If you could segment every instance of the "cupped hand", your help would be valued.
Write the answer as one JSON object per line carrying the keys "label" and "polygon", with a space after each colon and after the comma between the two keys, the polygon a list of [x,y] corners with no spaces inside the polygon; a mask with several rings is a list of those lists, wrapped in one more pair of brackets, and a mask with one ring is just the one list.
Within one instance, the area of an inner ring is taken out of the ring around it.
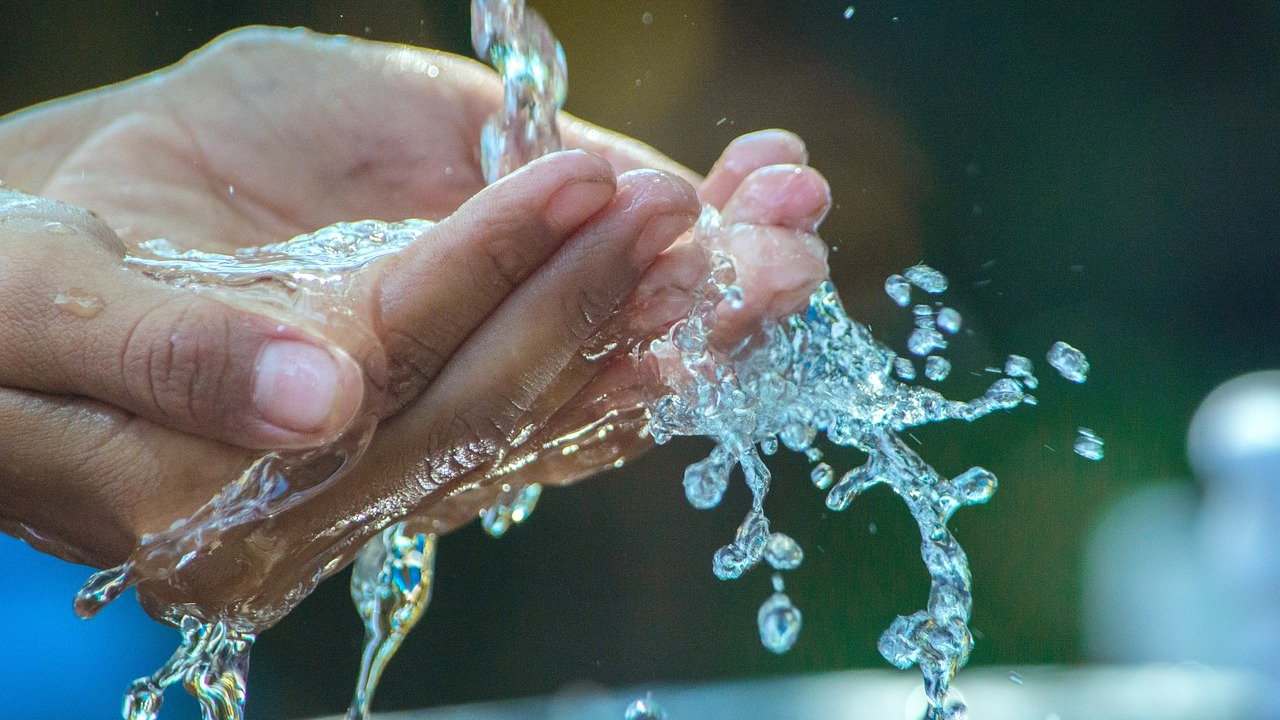
{"label": "cupped hand", "polygon": [[[552,436],[602,407],[582,400],[592,387],[637,387],[622,359],[587,363],[582,349],[599,345],[600,328],[657,333],[678,314],[680,292],[699,270],[675,240],[698,210],[687,172],[650,149],[567,117],[561,122],[566,144],[592,151],[552,155],[484,190],[474,149],[476,129],[498,102],[497,79],[470,61],[427,51],[289,31],[251,30],[223,38],[178,66],[129,83],[26,112],[0,123],[0,178],[40,196],[3,195],[4,272],[0,284],[0,454],[5,455],[3,522],[39,546],[99,566],[120,562],[143,534],[159,530],[198,507],[264,447],[305,447],[341,434],[361,406],[376,408],[384,423],[364,461],[326,493],[213,551],[170,580],[143,588],[151,608],[194,601],[214,614],[286,607],[298,588],[338,568],[360,540],[407,510],[430,512],[445,496],[467,497],[514,448]],[[216,250],[273,242],[341,219],[412,217],[443,219],[409,250],[370,269],[358,307],[389,361],[376,398],[366,397],[352,341],[300,319],[264,312],[229,293],[192,295],[120,268],[120,253],[136,242],[161,236],[182,247]],[[821,251],[787,228],[815,224],[826,208],[825,186],[812,170],[772,165],[803,162],[803,148],[786,135],[744,140],[702,186],[703,198],[761,227],[760,269],[770,256],[799,258],[793,273],[744,270],[749,302],[739,321],[791,305],[821,276]],[[524,472],[579,477],[537,460]]]}

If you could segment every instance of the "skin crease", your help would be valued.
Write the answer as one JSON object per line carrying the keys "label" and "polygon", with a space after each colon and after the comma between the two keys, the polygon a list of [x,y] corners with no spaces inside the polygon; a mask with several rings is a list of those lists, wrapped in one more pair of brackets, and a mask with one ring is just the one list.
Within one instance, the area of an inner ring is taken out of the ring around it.
{"label": "skin crease", "polygon": [[[739,309],[724,308],[715,341],[732,345],[766,318],[797,310],[826,271],[826,249],[814,233],[830,205],[830,192],[795,136],[778,130],[750,134],[732,142],[705,180],[644,145],[563,115],[560,128],[569,152],[547,156],[485,190],[476,158],[476,130],[499,103],[500,85],[491,71],[464,59],[427,50],[258,27],[224,36],[177,65],[127,83],[47,104],[0,121],[0,178],[35,197],[0,191],[0,338],[22,337],[32,361],[0,379],[0,526],[61,557],[101,567],[121,562],[141,537],[191,513],[271,443],[242,429],[239,398],[223,391],[203,415],[138,401],[128,378],[101,371],[115,321],[140,294],[167,308],[175,291],[119,267],[123,250],[151,237],[215,252],[278,241],[343,219],[425,217],[443,221],[409,250],[361,272],[353,307],[363,333],[278,314],[229,289],[183,317],[211,318],[191,333],[194,367],[221,347],[202,334],[206,324],[247,346],[278,335],[333,347],[366,366],[369,382],[347,390],[381,420],[370,450],[352,472],[300,507],[237,532],[169,579],[140,585],[139,598],[153,614],[172,604],[195,603],[206,617],[257,612],[266,626],[296,602],[320,563],[330,575],[346,564],[364,539],[409,511],[445,532],[473,519],[501,482],[570,483],[647,449],[637,405],[660,390],[654,367],[623,352],[681,318],[707,268],[686,232],[702,201],[722,209],[746,302]],[[576,455],[548,452],[522,466],[512,460],[603,417],[614,421],[604,440]],[[51,310],[46,293],[53,287],[88,287],[109,298],[99,317],[83,318]],[[283,439],[298,446],[323,442],[342,430],[348,419],[338,409],[329,428]],[[203,396],[196,372],[181,388],[189,409]],[[234,379],[254,366],[233,357],[217,367]],[[65,366],[67,336],[78,338],[79,366]],[[601,360],[582,358],[612,339],[620,347]]]}

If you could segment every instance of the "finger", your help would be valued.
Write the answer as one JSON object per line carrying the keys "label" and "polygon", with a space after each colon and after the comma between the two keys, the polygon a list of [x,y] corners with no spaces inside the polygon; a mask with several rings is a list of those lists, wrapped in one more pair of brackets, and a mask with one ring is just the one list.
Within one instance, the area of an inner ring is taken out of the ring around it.
{"label": "finger", "polygon": [[143,534],[163,531],[176,519],[188,516],[239,472],[251,451],[235,452],[219,443],[161,428],[118,409],[96,401],[0,388],[0,484],[4,498],[0,518],[17,524],[25,539],[46,551],[73,561],[106,568],[124,561]]}
{"label": "finger", "polygon": [[699,188],[699,196],[702,201],[721,209],[746,177],[759,168],[777,164],[806,164],[808,155],[803,142],[797,135],[784,130],[770,129],[751,133],[741,136],[731,142]]}
{"label": "finger", "polygon": [[213,293],[199,293],[162,284],[122,266],[118,239],[90,213],[38,198],[10,194],[0,197],[0,229],[5,245],[0,276],[0,385],[54,394],[70,394],[101,400],[173,428],[247,447],[293,447],[314,445],[339,434],[353,418],[364,396],[361,369],[346,351],[289,319],[226,303]]}
{"label": "finger", "polygon": [[391,506],[403,513],[422,503],[434,503],[470,473],[493,461],[510,446],[522,420],[534,423],[526,412],[578,354],[582,345],[631,291],[645,266],[695,220],[697,204],[692,188],[676,178],[654,171],[637,171],[619,177],[616,197],[508,299],[463,346],[425,393],[380,428],[378,439],[362,461],[359,477],[346,478],[307,504],[315,527],[323,527],[334,518],[353,516],[384,517]]}
{"label": "finger", "polygon": [[381,312],[381,334],[389,362],[392,404],[385,412],[393,412],[418,394],[437,374],[457,348],[507,296],[559,249],[585,221],[609,203],[616,189],[612,168],[602,159],[582,151],[569,151],[543,157],[481,191],[406,251],[390,259],[382,270],[378,301]]}
{"label": "finger", "polygon": [[761,167],[751,172],[739,185],[723,207],[722,220],[725,224],[743,223],[783,227],[814,234],[831,207],[831,191],[825,178],[813,168],[794,164],[777,164]]}
{"label": "finger", "polygon": [[621,175],[618,192],[610,207],[591,222],[553,260],[516,293],[494,315],[465,345],[438,383],[422,398],[422,407],[447,410],[443,418],[460,417],[470,429],[495,430],[503,436],[488,438],[498,442],[508,441],[521,423],[537,424],[546,418],[528,417],[540,397],[553,387],[560,391],[566,382],[585,383],[589,376],[565,377],[597,332],[631,294],[647,267],[696,220],[698,206],[692,187],[675,177],[647,169]]}

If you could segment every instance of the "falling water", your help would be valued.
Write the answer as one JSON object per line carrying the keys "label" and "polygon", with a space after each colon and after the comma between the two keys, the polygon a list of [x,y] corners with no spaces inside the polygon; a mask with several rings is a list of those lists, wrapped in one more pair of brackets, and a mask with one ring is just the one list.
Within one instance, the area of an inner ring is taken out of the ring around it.
{"label": "falling water", "polygon": [[392,524],[361,549],[353,568],[351,595],[365,627],[365,637],[360,670],[354,697],[348,712],[348,720],[363,720],[368,717],[372,700],[383,671],[410,631],[419,621],[430,601],[437,539],[430,529],[418,527],[415,519]]}

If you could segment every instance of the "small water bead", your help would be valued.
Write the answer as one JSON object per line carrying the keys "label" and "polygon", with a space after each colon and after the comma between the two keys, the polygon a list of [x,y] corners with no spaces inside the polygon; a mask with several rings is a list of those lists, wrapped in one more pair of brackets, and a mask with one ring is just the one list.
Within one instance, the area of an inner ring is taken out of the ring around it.
{"label": "small water bead", "polygon": [[925,375],[928,379],[936,382],[944,380],[949,375],[951,368],[951,363],[945,358],[936,355],[932,355],[926,358],[925,365]]}
{"label": "small water bead", "polygon": [[1013,378],[1020,378],[1031,377],[1033,374],[1033,365],[1031,360],[1024,356],[1013,354],[1008,356],[1004,365],[1003,371],[1006,376]]}
{"label": "small water bead", "polygon": [[816,436],[816,429],[799,422],[794,422],[785,426],[779,434],[779,438],[784,446],[793,452],[802,452],[809,448]]}
{"label": "small water bead", "polygon": [[894,274],[887,277],[884,283],[884,288],[886,293],[895,303],[901,307],[907,307],[910,303],[911,284],[903,275],[898,274]]}
{"label": "small water bead", "polygon": [[997,488],[998,481],[994,473],[979,466],[975,466],[955,477],[951,482],[959,498],[967,504],[979,504],[987,502],[994,494]]}
{"label": "small water bead", "polygon": [[687,499],[690,505],[698,509],[710,509],[719,505],[727,488],[731,466],[714,456],[691,464],[685,470],[683,483]]}
{"label": "small water bead", "polygon": [[779,442],[777,437],[772,435],[760,441],[760,450],[764,455],[769,456],[776,454],[779,446]]}
{"label": "small water bead", "polygon": [[103,309],[105,305],[101,298],[76,288],[72,288],[54,295],[53,303],[62,311],[80,318],[88,319],[97,316]]}
{"label": "small water bead", "polygon": [[834,480],[834,470],[828,463],[820,463],[812,469],[810,476],[811,480],[816,487],[821,490],[825,490],[829,488]]}
{"label": "small water bead", "polygon": [[650,692],[644,697],[633,700],[625,710],[624,720],[667,720],[668,716],[664,708],[654,700]]}
{"label": "small water bead", "polygon": [[934,327],[934,319],[933,310],[930,306],[923,304],[917,304],[912,309],[914,327],[921,328],[929,328]]}
{"label": "small water bead", "polygon": [[1092,461],[1101,461],[1104,457],[1104,442],[1102,438],[1089,428],[1081,427],[1077,429],[1078,434],[1073,445],[1073,451],[1079,456]]}
{"label": "small water bead", "polygon": [[780,593],[785,591],[785,582],[781,573],[775,571],[771,578],[771,582],[774,592]]}
{"label": "small water bead", "polygon": [[908,350],[913,354],[924,357],[935,350],[947,348],[947,343],[939,331],[930,325],[929,327],[917,327],[910,335],[907,342]]}
{"label": "small water bead", "polygon": [[1062,341],[1057,341],[1051,347],[1047,354],[1047,359],[1050,365],[1060,373],[1063,378],[1076,383],[1085,383],[1090,368],[1090,364],[1083,352]]}
{"label": "small water bead", "polygon": [[1013,683],[1020,686],[1024,684],[1024,679],[1022,675],[1016,671],[1009,671],[1008,676],[1009,680]]}
{"label": "small water bead", "polygon": [[943,307],[937,314],[936,319],[937,327],[944,332],[948,334],[955,334],[961,329],[962,323],[962,318],[960,313],[953,308],[947,307]]}
{"label": "small water bead", "polygon": [[809,447],[805,452],[806,459],[810,462],[815,463],[819,462],[823,457],[823,453],[818,447]]}
{"label": "small water bead", "polygon": [[771,536],[766,546],[764,556],[768,563],[776,570],[792,570],[800,566],[804,557],[803,551],[800,545],[789,536],[779,532],[775,532]]}
{"label": "small water bead", "polygon": [[933,268],[923,264],[918,264],[905,270],[903,274],[910,283],[930,294],[940,294],[948,289],[948,280],[944,274]]}
{"label": "small water bead", "polygon": [[54,221],[45,224],[43,228],[45,232],[55,235],[60,235],[64,236],[73,235],[77,232],[75,228],[65,223]]}
{"label": "small water bead", "polygon": [[855,7],[849,4],[844,10],[842,15],[845,20],[849,20],[853,18],[855,13]]}
{"label": "small water bead", "polygon": [[764,647],[775,654],[783,654],[790,650],[797,640],[802,624],[802,615],[799,609],[794,606],[786,594],[778,592],[770,596],[761,606],[757,616],[758,626],[761,642]]}
{"label": "small water bead", "polygon": [[916,379],[916,370],[914,364],[909,358],[901,357],[896,357],[893,363],[894,372],[901,380],[910,381]]}

